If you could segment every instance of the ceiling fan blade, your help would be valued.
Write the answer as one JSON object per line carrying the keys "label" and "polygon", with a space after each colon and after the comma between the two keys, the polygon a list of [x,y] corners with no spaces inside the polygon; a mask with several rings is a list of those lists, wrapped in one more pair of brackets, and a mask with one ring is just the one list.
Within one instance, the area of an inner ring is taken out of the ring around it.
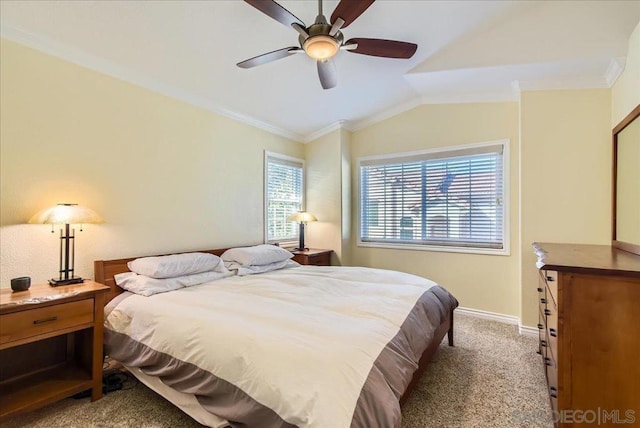
{"label": "ceiling fan blade", "polygon": [[237,66],[245,69],[254,67],[270,62],[287,57],[296,53],[302,49],[295,47],[288,47],[274,51],[257,56],[238,63],[237,62]]}
{"label": "ceiling fan blade", "polygon": [[281,5],[272,0],[243,0],[247,3],[279,22],[288,27],[291,27],[294,23],[299,25],[304,28],[306,28],[304,23]]}
{"label": "ceiling fan blade", "polygon": [[335,64],[332,59],[322,61],[318,59],[317,64],[318,73],[321,85],[322,85],[323,89],[331,89],[337,85],[337,74]]}
{"label": "ceiling fan blade", "polygon": [[358,44],[355,49],[348,49],[349,52],[372,56],[391,58],[407,59],[412,57],[415,53],[417,49],[417,45],[413,43],[398,41],[379,39],[359,38],[355,38],[347,41],[344,45]]}
{"label": "ceiling fan blade", "polygon": [[342,18],[344,20],[344,24],[342,24],[341,28],[345,28],[357,19],[375,0],[342,0],[333,12],[331,16],[331,22],[335,23],[338,18]]}

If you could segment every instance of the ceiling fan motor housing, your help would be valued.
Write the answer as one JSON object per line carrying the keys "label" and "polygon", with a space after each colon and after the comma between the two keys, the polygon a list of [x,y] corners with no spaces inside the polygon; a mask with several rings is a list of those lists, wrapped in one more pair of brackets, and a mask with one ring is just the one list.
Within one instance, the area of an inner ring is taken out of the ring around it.
{"label": "ceiling fan motor housing", "polygon": [[[308,38],[300,35],[299,40],[300,45],[311,58],[323,60],[330,58],[338,51],[344,40],[343,34],[339,31],[333,36],[329,35],[332,26],[327,23],[326,19],[323,15],[319,15],[316,19],[315,23],[307,28]],[[322,58],[323,54],[328,56]],[[328,50],[330,54],[326,53]]]}

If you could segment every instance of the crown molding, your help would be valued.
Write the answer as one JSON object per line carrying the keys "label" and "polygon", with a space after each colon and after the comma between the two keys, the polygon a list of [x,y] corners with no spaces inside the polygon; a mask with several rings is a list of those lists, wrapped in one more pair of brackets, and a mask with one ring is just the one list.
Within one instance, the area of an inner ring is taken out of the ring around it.
{"label": "crown molding", "polygon": [[512,102],[518,100],[518,95],[513,91],[484,92],[461,94],[445,94],[424,96],[413,99],[406,102],[381,111],[361,120],[349,122],[346,128],[351,131],[357,131],[368,127],[402,113],[423,105],[436,104],[453,104],[476,103]]}
{"label": "crown molding", "polygon": [[424,96],[422,104],[455,104],[478,103],[488,103],[511,102],[518,100],[518,96],[509,85],[509,88],[501,91],[495,91],[475,92],[463,94],[446,94],[431,96]]}
{"label": "crown molding", "polygon": [[206,98],[144,76],[139,73],[98,57],[71,48],[53,40],[32,34],[2,22],[0,26],[0,36],[6,39],[86,68],[144,88],[204,109],[214,113],[252,126],[282,137],[299,142],[304,141],[304,136],[259,120],[250,116],[226,109]]}
{"label": "crown molding", "polygon": [[621,57],[611,59],[610,63],[605,72],[603,77],[605,81],[610,89],[615,83],[624,70],[626,62],[626,58]]}
{"label": "crown molding", "polygon": [[392,117],[410,110],[423,104],[422,99],[420,98],[416,98],[406,102],[378,112],[363,119],[349,122],[349,130],[356,131],[363,129],[380,122]]}
{"label": "crown molding", "polygon": [[520,91],[564,90],[585,89],[609,88],[603,75],[591,75],[589,76],[578,76],[563,78],[556,78],[533,80],[519,80],[517,83]]}
{"label": "crown molding", "polygon": [[350,130],[347,121],[341,120],[330,124],[307,135],[302,138],[301,141],[306,144],[334,131],[342,128]]}

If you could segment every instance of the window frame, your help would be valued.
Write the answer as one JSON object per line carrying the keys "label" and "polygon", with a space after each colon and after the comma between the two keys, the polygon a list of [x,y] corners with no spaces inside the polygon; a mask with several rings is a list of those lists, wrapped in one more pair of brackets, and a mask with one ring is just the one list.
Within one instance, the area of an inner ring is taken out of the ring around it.
{"label": "window frame", "polygon": [[[361,247],[443,252],[510,256],[510,158],[510,139],[502,139],[490,141],[452,146],[448,146],[416,151],[391,153],[361,157],[357,158],[356,183],[357,187],[356,208],[356,246]],[[453,245],[449,246],[425,244],[407,244],[395,242],[390,243],[378,242],[368,242],[362,241],[362,172],[362,163],[369,161],[389,160],[389,164],[400,158],[473,149],[497,145],[502,145],[503,150],[502,157],[503,185],[502,189],[503,235],[503,248],[484,248]]]}
{"label": "window frame", "polygon": [[296,236],[284,239],[274,239],[270,240],[268,236],[268,218],[269,214],[268,209],[269,204],[268,191],[268,169],[269,159],[272,158],[279,159],[284,161],[300,163],[302,166],[302,180],[301,211],[305,211],[306,196],[306,169],[305,160],[291,156],[265,150],[264,152],[263,165],[263,220],[264,224],[263,231],[263,239],[265,243],[283,245],[283,246],[296,245],[299,239],[299,228],[295,227],[295,235]]}

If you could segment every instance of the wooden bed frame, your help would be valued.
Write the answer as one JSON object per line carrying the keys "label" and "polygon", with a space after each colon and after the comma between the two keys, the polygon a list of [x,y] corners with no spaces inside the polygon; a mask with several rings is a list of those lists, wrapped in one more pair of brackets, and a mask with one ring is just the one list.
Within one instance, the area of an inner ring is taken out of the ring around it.
{"label": "wooden bed frame", "polygon": [[[406,390],[400,399],[400,405],[404,404],[420,378],[426,369],[428,364],[437,350],[445,335],[448,335],[448,346],[454,346],[454,315],[452,310],[444,321],[436,330],[432,341],[423,353],[420,359],[418,368],[414,374]],[[130,271],[127,265],[128,262],[134,260],[139,257],[128,258],[109,260],[102,260],[94,261],[94,280],[109,287],[110,289],[105,298],[105,304],[123,292],[124,290],[117,286],[114,279],[114,275]],[[210,253],[219,256],[229,248],[222,249],[200,250],[196,252]]]}

